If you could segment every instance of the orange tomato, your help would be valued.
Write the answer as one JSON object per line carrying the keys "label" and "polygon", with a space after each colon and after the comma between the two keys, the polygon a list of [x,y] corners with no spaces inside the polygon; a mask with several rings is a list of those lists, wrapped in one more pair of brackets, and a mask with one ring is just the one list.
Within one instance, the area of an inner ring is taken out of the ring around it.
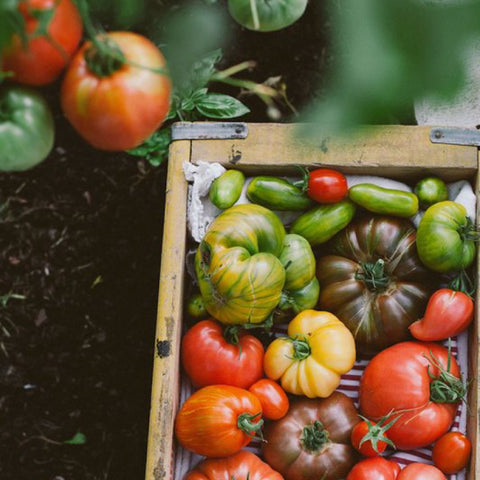
{"label": "orange tomato", "polygon": [[[14,80],[20,83],[39,86],[48,84],[54,81],[60,74],[77,48],[82,36],[82,21],[79,13],[72,0],[26,0],[19,3],[19,9],[24,18],[26,33],[29,37],[25,46],[18,35],[14,35],[11,45],[4,51],[2,71],[11,71],[14,75]],[[47,27],[48,37],[37,31],[40,22],[35,16],[36,12],[45,13],[51,10],[53,14]]]}
{"label": "orange tomato", "polygon": [[153,43],[143,36],[129,32],[111,32],[96,38],[101,42],[106,42],[118,49],[117,55],[123,55],[125,61],[106,61],[91,42],[86,42],[73,58],[67,71],[62,85],[61,102],[65,115],[81,136],[97,149],[120,151],[136,147],[152,134],[162,123],[169,111],[171,84],[168,76],[165,72],[166,64],[163,55]]}
{"label": "orange tomato", "polygon": [[249,387],[249,391],[255,395],[259,399],[262,406],[263,414],[264,418],[271,420],[277,420],[282,418],[287,414],[289,407],[289,401],[286,394],[279,384],[272,380],[268,379],[261,379]]}
{"label": "orange tomato", "polygon": [[256,396],[246,390],[236,387],[224,385],[215,385],[202,388],[189,397],[181,408],[177,415],[175,423],[175,433],[179,442],[187,449],[204,456],[211,457],[222,457],[232,455],[248,444],[257,431],[259,431],[263,423],[262,417],[262,408],[260,402]]}

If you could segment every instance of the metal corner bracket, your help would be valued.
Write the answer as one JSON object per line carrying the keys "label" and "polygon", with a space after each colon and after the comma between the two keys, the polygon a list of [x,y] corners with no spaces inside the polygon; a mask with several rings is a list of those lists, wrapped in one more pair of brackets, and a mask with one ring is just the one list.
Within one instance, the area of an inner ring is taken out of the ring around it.
{"label": "metal corner bracket", "polygon": [[436,143],[471,146],[480,146],[480,130],[455,127],[434,127],[430,132],[430,139],[432,143]]}
{"label": "metal corner bracket", "polygon": [[217,139],[221,140],[228,139],[245,139],[248,134],[248,127],[246,123],[240,122],[178,122],[172,125],[172,140],[208,140]]}

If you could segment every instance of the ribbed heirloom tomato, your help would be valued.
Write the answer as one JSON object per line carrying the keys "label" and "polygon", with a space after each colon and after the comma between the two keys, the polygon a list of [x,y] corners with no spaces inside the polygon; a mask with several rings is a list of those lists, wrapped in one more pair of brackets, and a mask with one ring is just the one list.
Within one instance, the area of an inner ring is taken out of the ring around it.
{"label": "ribbed heirloom tomato", "polygon": [[[28,39],[25,46],[18,35],[14,35],[11,45],[3,53],[3,63],[2,70],[13,72],[15,81],[30,85],[45,85],[54,81],[60,74],[77,48],[82,36],[82,20],[72,0],[27,0],[19,3],[19,9],[24,18],[26,32]],[[46,31],[42,32],[40,27],[41,23],[39,18],[51,16],[46,27]]]}
{"label": "ribbed heirloom tomato", "polygon": [[282,476],[271,468],[268,464],[260,460],[257,456],[250,452],[246,451],[241,451],[236,454],[226,458],[210,459],[205,460],[195,467],[195,469],[189,472],[184,480],[283,480]]}
{"label": "ribbed heirloom tomato", "polygon": [[61,93],[61,104],[65,115],[75,128],[90,144],[99,149],[117,151],[135,148],[148,137],[161,125],[169,110],[171,83],[165,71],[165,59],[156,46],[145,37],[131,32],[111,32],[97,37],[94,42],[86,42],[73,58],[63,81]]}
{"label": "ribbed heirloom tomato", "polygon": [[178,412],[175,422],[175,435],[183,447],[195,453],[209,457],[222,457],[235,454],[250,442],[255,433],[260,431],[263,421],[261,404],[257,397],[246,390],[236,387],[224,385],[216,385],[202,388],[189,397]]}
{"label": "ribbed heirloom tomato", "polygon": [[384,416],[390,414],[392,419],[397,418],[396,422],[388,431],[388,436],[394,443],[398,449],[408,450],[427,446],[450,429],[459,403],[465,394],[465,388],[461,381],[459,368],[454,358],[450,357],[447,349],[434,343],[404,342],[388,348],[373,358],[365,370],[360,383],[360,409],[363,415],[375,421]]}

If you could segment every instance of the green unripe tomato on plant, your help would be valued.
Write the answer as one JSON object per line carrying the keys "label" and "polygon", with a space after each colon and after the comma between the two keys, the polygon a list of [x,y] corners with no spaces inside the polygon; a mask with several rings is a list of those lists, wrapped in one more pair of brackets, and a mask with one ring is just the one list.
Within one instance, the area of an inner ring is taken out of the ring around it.
{"label": "green unripe tomato on plant", "polygon": [[47,103],[40,94],[28,88],[15,86],[3,89],[0,93],[0,171],[20,171],[29,169],[43,161],[49,155],[54,143],[54,120]]}

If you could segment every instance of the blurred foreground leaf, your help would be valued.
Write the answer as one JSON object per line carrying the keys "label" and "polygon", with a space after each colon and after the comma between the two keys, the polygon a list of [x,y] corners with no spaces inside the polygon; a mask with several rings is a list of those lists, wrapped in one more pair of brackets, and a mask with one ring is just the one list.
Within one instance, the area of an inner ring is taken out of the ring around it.
{"label": "blurred foreground leaf", "polygon": [[372,124],[386,122],[392,115],[401,117],[411,106],[414,99],[432,95],[450,99],[462,86],[465,78],[465,51],[480,34],[480,0],[444,3],[413,0],[331,0],[331,10],[334,36],[333,43],[335,61],[325,99],[311,108],[306,119],[312,123],[313,132],[332,133],[361,124]]}

